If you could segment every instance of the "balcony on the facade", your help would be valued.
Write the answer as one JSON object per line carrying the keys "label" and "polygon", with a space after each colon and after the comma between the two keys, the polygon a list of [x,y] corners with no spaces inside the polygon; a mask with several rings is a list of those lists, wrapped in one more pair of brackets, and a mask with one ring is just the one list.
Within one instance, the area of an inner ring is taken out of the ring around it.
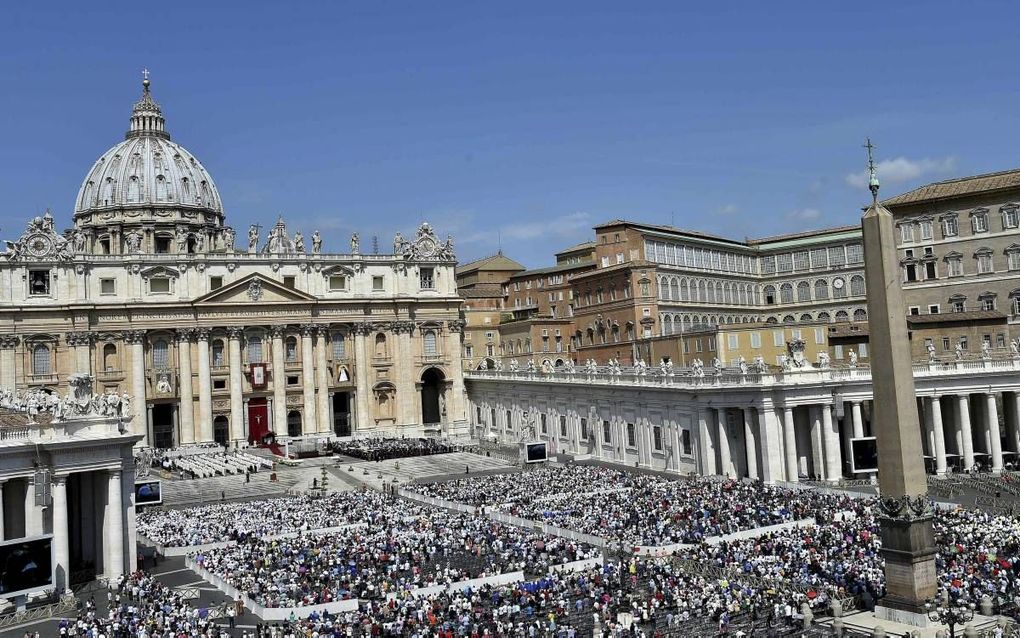
{"label": "balcony on the facade", "polygon": [[120,381],[125,378],[125,374],[123,370],[109,368],[104,370],[100,370],[97,374],[97,380],[108,382]]}
{"label": "balcony on the facade", "polygon": [[28,385],[54,385],[58,383],[58,375],[54,374],[32,374],[28,376]]}
{"label": "balcony on the facade", "polygon": [[443,353],[437,352],[435,353],[426,353],[421,355],[416,358],[416,363],[421,366],[428,365],[434,365],[448,363],[448,358]]}

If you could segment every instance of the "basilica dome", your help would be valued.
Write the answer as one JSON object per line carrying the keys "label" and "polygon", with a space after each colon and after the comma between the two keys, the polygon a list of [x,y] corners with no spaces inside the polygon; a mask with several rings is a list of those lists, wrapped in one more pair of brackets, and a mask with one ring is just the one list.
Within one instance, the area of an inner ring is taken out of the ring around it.
{"label": "basilica dome", "polygon": [[170,139],[160,107],[152,98],[147,77],[143,83],[143,96],[134,106],[125,140],[112,147],[97,160],[82,183],[75,205],[75,221],[86,224],[121,216],[117,211],[140,210],[155,211],[156,216],[190,220],[218,225],[222,223],[222,207],[220,198],[211,176],[193,154]]}

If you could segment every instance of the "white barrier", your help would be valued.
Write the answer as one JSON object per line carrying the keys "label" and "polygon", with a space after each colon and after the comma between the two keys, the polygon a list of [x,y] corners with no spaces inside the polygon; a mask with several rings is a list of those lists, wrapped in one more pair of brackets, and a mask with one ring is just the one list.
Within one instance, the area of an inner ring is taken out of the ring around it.
{"label": "white barrier", "polygon": [[757,537],[768,533],[790,529],[814,526],[816,523],[814,518],[795,520],[773,525],[744,530],[724,535],[706,538],[704,542],[709,545],[713,545],[734,540],[739,540]]}
{"label": "white barrier", "polygon": [[570,573],[582,571],[597,566],[604,565],[603,557],[599,556],[594,558],[575,561],[558,565],[549,566],[548,574],[561,573]]}
{"label": "white barrier", "polygon": [[[167,547],[158,544],[154,544],[158,552],[165,557],[187,556],[211,549],[215,549],[233,546],[238,542],[234,540],[197,545],[174,547]],[[301,534],[323,534],[336,532],[348,529],[367,527],[367,522],[358,522],[337,526],[305,530],[301,530],[279,534],[267,535],[259,538],[266,540],[272,540],[296,537]],[[144,539],[152,544],[150,540],[141,535],[139,539]]]}
{"label": "white barrier", "polygon": [[470,505],[427,496],[411,490],[406,490],[402,488],[398,488],[398,495],[406,499],[422,504],[443,509],[470,514],[474,514],[478,513],[478,508]]}

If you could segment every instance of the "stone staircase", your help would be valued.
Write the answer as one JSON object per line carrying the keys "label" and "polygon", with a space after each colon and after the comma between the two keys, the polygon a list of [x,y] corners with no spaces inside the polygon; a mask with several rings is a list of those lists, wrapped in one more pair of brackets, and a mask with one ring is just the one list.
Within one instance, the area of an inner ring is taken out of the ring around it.
{"label": "stone staircase", "polygon": [[164,507],[182,507],[223,500],[243,500],[262,499],[283,496],[302,478],[301,473],[277,471],[278,481],[270,481],[271,471],[264,470],[251,475],[251,481],[246,483],[244,475],[234,476],[220,476],[201,479],[164,481],[162,486]]}

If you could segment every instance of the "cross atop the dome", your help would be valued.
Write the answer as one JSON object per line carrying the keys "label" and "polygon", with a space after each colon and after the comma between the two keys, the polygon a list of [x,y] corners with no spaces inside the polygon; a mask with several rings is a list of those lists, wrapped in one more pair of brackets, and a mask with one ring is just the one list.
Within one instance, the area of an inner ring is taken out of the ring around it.
{"label": "cross atop the dome", "polygon": [[142,72],[143,78],[143,87],[145,92],[148,93],[150,83],[149,78],[150,73],[147,68],[143,68]]}

